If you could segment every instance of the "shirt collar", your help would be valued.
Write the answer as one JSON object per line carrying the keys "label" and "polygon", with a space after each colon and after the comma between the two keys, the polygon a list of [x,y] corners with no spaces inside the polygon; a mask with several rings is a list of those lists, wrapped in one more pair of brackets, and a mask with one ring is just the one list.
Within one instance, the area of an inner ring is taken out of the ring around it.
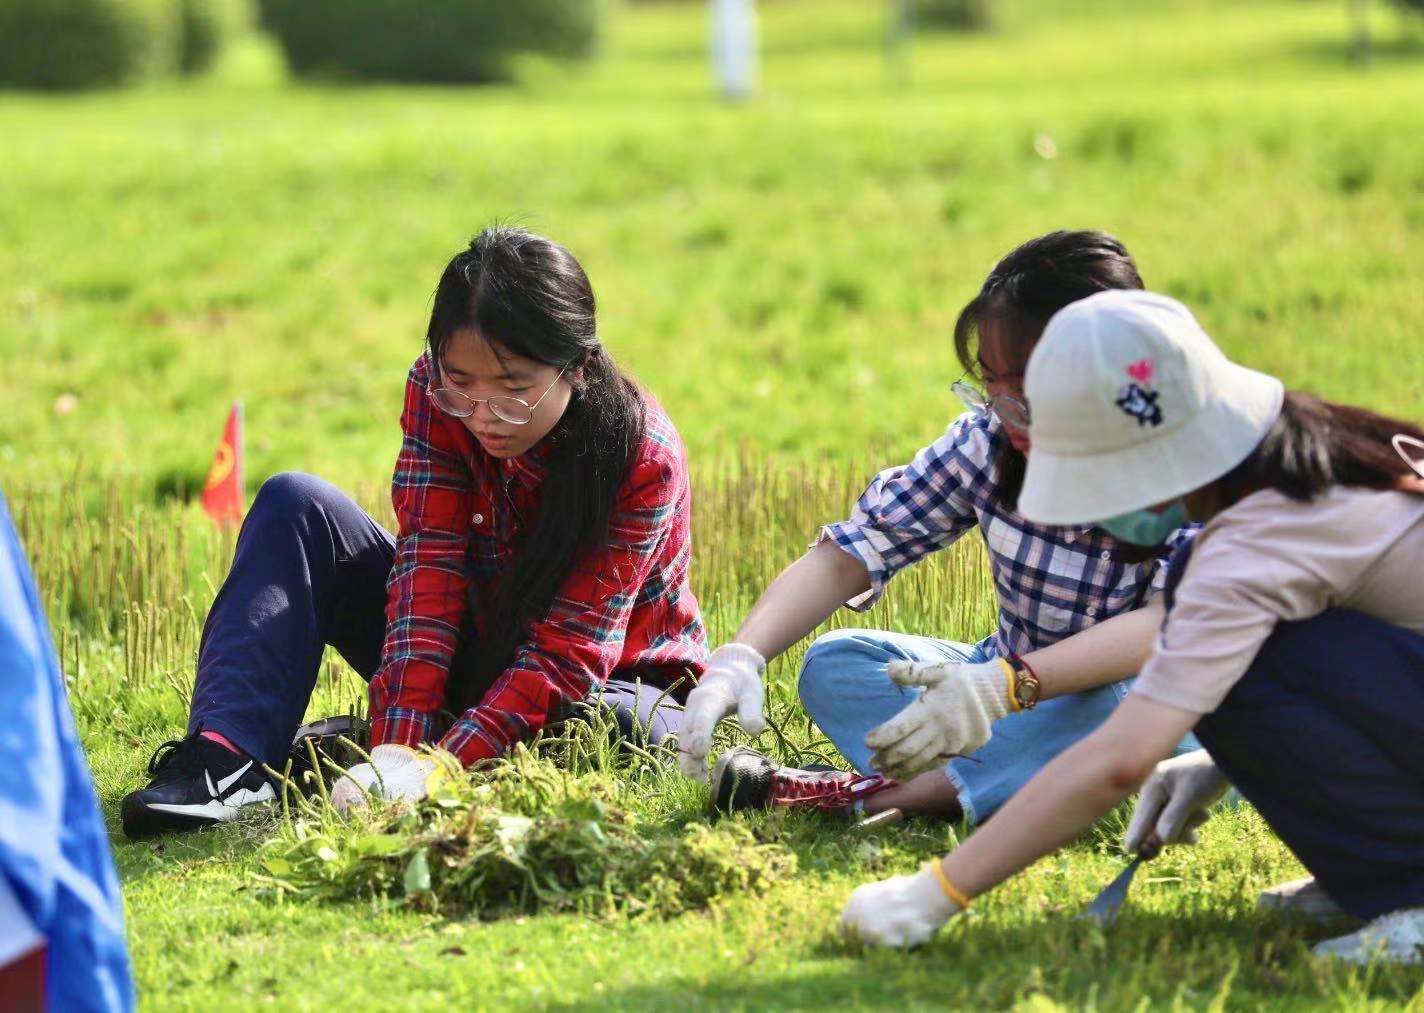
{"label": "shirt collar", "polygon": [[547,473],[550,451],[550,442],[547,437],[524,454],[517,457],[497,460],[497,465],[501,473],[507,478],[511,478],[530,488],[537,486]]}

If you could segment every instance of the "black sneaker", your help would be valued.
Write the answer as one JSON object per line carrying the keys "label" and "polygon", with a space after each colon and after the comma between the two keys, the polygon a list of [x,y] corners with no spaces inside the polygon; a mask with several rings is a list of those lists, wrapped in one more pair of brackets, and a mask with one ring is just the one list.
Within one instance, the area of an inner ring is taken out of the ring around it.
{"label": "black sneaker", "polygon": [[369,750],[370,729],[367,721],[351,715],[337,715],[309,723],[300,727],[295,734],[290,754],[290,765],[288,776],[293,784],[306,794],[316,787],[308,741],[316,751],[320,776],[328,788],[337,776],[325,759],[343,771],[367,760],[360,750]]}
{"label": "black sneaker", "polygon": [[196,732],[181,740],[172,740],[161,745],[150,760],[148,769],[151,779],[147,787],[131,793],[122,801],[121,814],[125,834],[133,840],[162,833],[184,831],[227,822],[237,817],[243,808],[272,801],[277,796],[259,762],[244,754],[238,754]]}
{"label": "black sneaker", "polygon": [[717,762],[712,776],[711,804],[714,810],[726,812],[782,806],[818,809],[825,812],[849,816],[853,812],[858,801],[894,784],[880,775],[866,776],[830,768],[804,769],[778,765],[768,757],[748,747],[740,746],[727,751]]}

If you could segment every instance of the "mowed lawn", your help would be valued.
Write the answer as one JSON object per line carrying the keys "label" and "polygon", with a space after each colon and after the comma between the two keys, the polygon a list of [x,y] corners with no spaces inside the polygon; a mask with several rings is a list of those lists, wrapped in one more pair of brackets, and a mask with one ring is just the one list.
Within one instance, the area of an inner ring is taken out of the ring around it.
{"label": "mowed lawn", "polygon": [[[1379,9],[1380,57],[1364,71],[1346,61],[1344,3],[1009,2],[1000,31],[982,37],[922,36],[900,62],[886,62],[884,6],[867,0],[779,0],[763,4],[764,90],[757,102],[730,108],[709,97],[703,4],[634,4],[618,9],[603,60],[583,69],[531,64],[519,86],[476,90],[287,84],[265,42],[245,42],[209,81],[87,97],[0,97],[0,477],[36,562],[102,797],[111,815],[158,743],[180,731],[197,630],[230,549],[181,498],[201,481],[231,398],[246,402],[250,484],[279,469],[315,470],[379,505],[393,458],[404,369],[419,352],[430,294],[443,261],[486,221],[518,219],[571,245],[594,278],[607,345],[672,411],[693,454],[698,479],[696,584],[714,641],[727,637],[758,590],[827,521],[842,515],[867,475],[937,436],[955,412],[947,384],[959,374],[947,335],[955,314],[1004,250],[1048,228],[1102,226],[1128,241],[1149,284],[1185,299],[1230,353],[1297,386],[1415,418],[1423,417],[1424,221],[1424,51],[1396,39],[1393,16]],[[1305,955],[1316,931],[1253,913],[1255,892],[1301,871],[1247,806],[1221,812],[1196,849],[1176,849],[1140,876],[1129,912],[1107,932],[1073,918],[1122,863],[1113,850],[1123,815],[979,904],[932,945],[912,954],[862,953],[837,938],[834,919],[849,889],[951,847],[963,828],[914,823],[858,838],[814,816],[752,824],[799,855],[798,871],[759,897],[724,897],[707,913],[628,921],[555,914],[480,923],[378,902],[320,903],[260,896],[254,876],[272,820],[152,845],[116,842],[141,993],[148,1008],[304,1008],[1004,1006],[1387,1007],[1424,1003],[1420,972],[1318,968]],[[835,618],[977,640],[992,624],[992,593],[974,545],[903,576],[872,616]],[[649,815],[695,820],[705,796],[674,776],[642,771],[635,786]],[[816,732],[792,716],[798,650],[773,668],[773,708],[788,729],[776,752],[818,747]],[[313,711],[359,702],[356,680],[334,665]]]}

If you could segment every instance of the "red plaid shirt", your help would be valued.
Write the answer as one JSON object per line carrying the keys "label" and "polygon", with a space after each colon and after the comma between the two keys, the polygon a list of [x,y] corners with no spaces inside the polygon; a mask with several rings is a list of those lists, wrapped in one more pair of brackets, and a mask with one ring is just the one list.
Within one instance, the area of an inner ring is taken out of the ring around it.
{"label": "red plaid shirt", "polygon": [[[660,406],[646,398],[645,439],[620,492],[610,522],[608,546],[590,551],[579,563],[480,704],[461,716],[438,743],[467,764],[502,753],[517,741],[534,734],[563,706],[592,696],[615,670],[652,667],[702,672],[707,648],[698,606],[688,584],[691,496],[684,450],[675,428]],[[470,617],[477,637],[481,631],[480,602],[489,602],[498,574],[508,565],[521,523],[533,519],[544,470],[539,446],[517,459],[502,461],[485,453],[464,426],[435,407],[427,396],[431,372],[426,354],[410,370],[401,422],[404,438],[395,469],[392,498],[399,525],[395,560],[388,583],[387,626],[381,665],[370,686],[373,743],[417,744],[430,738],[432,717],[444,704],[446,683],[462,620],[472,596],[478,613]]]}

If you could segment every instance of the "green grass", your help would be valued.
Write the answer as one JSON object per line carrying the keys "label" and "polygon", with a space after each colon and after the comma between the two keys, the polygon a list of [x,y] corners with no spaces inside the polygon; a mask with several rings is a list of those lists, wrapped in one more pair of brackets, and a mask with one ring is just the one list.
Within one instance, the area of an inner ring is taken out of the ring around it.
{"label": "green grass", "polygon": [[[784,458],[856,454],[869,444],[902,455],[936,433],[952,409],[946,385],[958,373],[946,336],[954,315],[1004,250],[1053,226],[1104,226],[1128,240],[1150,284],[1186,298],[1227,348],[1294,383],[1418,416],[1424,296],[1413,275],[1424,238],[1424,143],[1409,112],[1424,102],[1424,60],[1400,55],[1361,73],[1344,59],[1342,13],[1334,3],[1025,4],[991,37],[926,39],[913,52],[905,85],[882,62],[880,4],[806,0],[766,5],[766,97],[748,107],[726,108],[708,97],[699,5],[639,6],[618,20],[607,59],[582,74],[536,69],[526,87],[492,89],[284,87],[266,73],[267,52],[250,51],[212,83],[60,100],[0,96],[0,348],[6,356],[0,466],[6,476],[52,475],[56,469],[134,473],[160,491],[200,480],[228,398],[247,400],[252,475],[301,464],[343,483],[383,478],[393,457],[401,371],[419,351],[431,292],[444,260],[485,221],[514,216],[567,242],[583,259],[600,294],[602,330],[613,351],[666,402],[699,457],[744,443]],[[77,393],[79,409],[57,417],[55,398]],[[1036,155],[1036,135],[1053,137],[1059,157]]]}
{"label": "green grass", "polygon": [[[531,63],[520,86],[478,90],[288,85],[266,45],[252,40],[202,83],[58,100],[0,93],[0,476],[35,563],[105,807],[139,782],[148,753],[181,726],[200,624],[231,547],[175,495],[201,481],[231,397],[246,400],[251,479],[290,467],[316,471],[356,491],[381,516],[405,368],[418,352],[433,284],[448,255],[486,220],[516,217],[567,242],[584,260],[599,292],[605,341],[668,406],[692,450],[698,477],[695,582],[714,642],[728,636],[756,594],[825,521],[841,517],[868,474],[935,437],[951,417],[949,324],[1001,252],[1050,227],[1100,226],[1122,235],[1150,284],[1186,299],[1229,352],[1298,386],[1420,418],[1424,303],[1415,268],[1424,253],[1424,54],[1393,44],[1367,72],[1347,63],[1343,4],[1300,2],[1011,2],[997,34],[922,38],[899,71],[884,62],[882,6],[865,0],[787,0],[764,4],[765,96],[732,109],[708,97],[701,4],[637,5],[619,13],[605,59],[582,71]],[[1176,849],[1135,888],[1133,909],[1108,933],[1072,917],[1121,864],[1110,852],[1122,817],[999,891],[917,954],[859,954],[836,937],[834,918],[849,889],[951,846],[961,828],[910,823],[858,841],[813,817],[752,822],[798,855],[799,871],[761,896],[723,898],[707,913],[626,921],[560,914],[478,923],[376,902],[271,901],[256,890],[260,848],[279,828],[269,820],[153,845],[116,842],[142,996],[150,1008],[277,1007],[768,1006],[1393,1006],[1424,1003],[1418,972],[1317,969],[1304,956],[1308,930],[1252,913],[1255,891],[1300,870],[1247,807],[1219,815],[1197,849]],[[993,599],[979,547],[969,543],[903,576],[871,616],[832,619],[976,640],[993,625]],[[648,818],[699,819],[702,791],[663,771],[617,772]],[[795,750],[826,748],[793,709],[798,650],[773,666],[771,703]],[[334,661],[322,678],[313,713],[360,702],[361,685]]]}
{"label": "green grass", "polygon": [[[1092,835],[997,891],[929,948],[910,955],[861,953],[833,931],[840,904],[857,883],[899,872],[953,846],[965,827],[911,822],[862,839],[813,814],[750,819],[760,836],[797,854],[798,872],[755,896],[721,895],[707,912],[630,921],[557,913],[482,922],[403,906],[400,898],[328,901],[265,896],[264,844],[283,831],[275,814],[220,831],[135,845],[114,837],[141,989],[150,1008],[201,1008],[236,998],[240,1005],[274,1002],[285,1008],[325,1008],[336,998],[356,1008],[535,1005],[572,1006],[808,1007],[825,1005],[998,1006],[1052,1001],[1112,1009],[1171,1003],[1191,1008],[1246,1007],[1285,1001],[1301,1006],[1418,1001],[1419,972],[1322,970],[1311,965],[1303,947],[1320,932],[1253,913],[1255,892],[1301,870],[1248,806],[1219,813],[1195,849],[1176,849],[1151,867],[1119,925],[1106,933],[1074,920],[1085,904],[1122,866],[1114,850],[1126,813],[1118,811]],[[150,748],[178,729],[186,709],[198,624],[230,548],[188,508],[142,506],[117,498],[103,516],[80,514],[75,498],[24,498],[18,522],[35,555],[50,612],[85,617],[62,641],[74,704],[107,809],[140,780]],[[714,639],[724,636],[775,565],[776,549],[851,494],[848,481],[797,482],[773,470],[715,486],[698,521],[699,575]],[[992,613],[979,545],[966,542],[938,565],[905,574],[866,622],[971,638],[990,625]],[[705,793],[666,767],[601,768],[644,819],[683,823],[702,819]],[[757,745],[793,761],[824,754],[829,747],[795,710],[793,681],[800,649],[771,667],[770,714],[789,739],[789,749],[768,732]],[[361,698],[359,681],[335,661],[321,677],[312,714],[342,711]],[[180,556],[198,575],[171,582]],[[725,725],[723,746],[741,737]]]}

